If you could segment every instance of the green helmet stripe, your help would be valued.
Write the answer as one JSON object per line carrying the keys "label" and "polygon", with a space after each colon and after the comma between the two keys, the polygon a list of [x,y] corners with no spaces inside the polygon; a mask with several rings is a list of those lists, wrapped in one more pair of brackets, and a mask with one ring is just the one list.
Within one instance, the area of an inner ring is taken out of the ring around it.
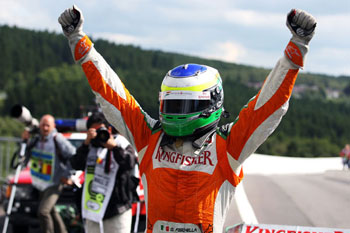
{"label": "green helmet stripe", "polygon": [[216,111],[212,113],[209,117],[205,118],[206,117],[200,117],[196,119],[192,119],[190,118],[196,117],[200,115],[200,113],[191,114],[183,115],[173,115],[161,114],[162,119],[163,117],[162,123],[162,127],[165,132],[169,135],[174,136],[185,136],[190,135],[194,133],[196,129],[206,126],[220,119],[220,117],[222,113],[222,108],[221,108]]}

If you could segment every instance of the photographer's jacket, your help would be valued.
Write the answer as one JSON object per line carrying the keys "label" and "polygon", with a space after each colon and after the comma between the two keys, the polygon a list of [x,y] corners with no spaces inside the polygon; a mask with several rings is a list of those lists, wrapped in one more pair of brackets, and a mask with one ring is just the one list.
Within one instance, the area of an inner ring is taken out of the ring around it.
{"label": "photographer's jacket", "polygon": [[140,170],[144,187],[147,206],[147,232],[222,232],[226,214],[233,197],[236,187],[243,177],[242,162],[257,149],[276,128],[288,108],[288,103],[300,66],[303,66],[303,58],[307,51],[308,47],[304,45],[289,43],[285,51],[286,55],[281,58],[267,78],[258,94],[250,100],[246,106],[242,109],[235,121],[218,129],[206,146],[198,155],[191,142],[187,142],[161,147],[160,143],[164,135],[158,121],[152,118],[142,109],[134,98],[125,87],[115,72],[95,49],[87,35],[75,34],[69,40],[75,60],[82,66],[91,87],[108,121],[134,145],[139,155]]}
{"label": "photographer's jacket", "polygon": [[133,174],[136,161],[136,153],[130,144],[122,135],[118,134],[115,138],[118,146],[114,147],[111,151],[103,147],[94,147],[96,146],[82,144],[77,150],[76,155],[70,159],[73,168],[80,170],[85,170],[85,178],[82,199],[82,209],[83,217],[92,221],[98,222],[103,219],[107,219],[116,215],[122,213],[131,208],[132,202],[132,190],[137,186],[131,178]]}
{"label": "photographer's jacket", "polygon": [[62,134],[58,133],[56,129],[54,129],[48,136],[43,138],[39,135],[36,135],[29,143],[27,150],[27,155],[30,156],[30,168],[33,186],[42,191],[49,187],[53,185],[59,185],[61,177],[70,177],[70,172],[71,168],[69,163],[67,162],[70,157],[75,154],[76,150],[75,148]]}

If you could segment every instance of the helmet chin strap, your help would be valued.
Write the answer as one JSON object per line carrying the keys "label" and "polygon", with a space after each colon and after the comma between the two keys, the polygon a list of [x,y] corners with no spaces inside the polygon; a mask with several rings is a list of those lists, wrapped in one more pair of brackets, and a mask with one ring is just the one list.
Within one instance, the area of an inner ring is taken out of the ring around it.
{"label": "helmet chin strap", "polygon": [[173,144],[175,142],[176,138],[176,137],[168,135],[164,132],[164,134],[160,143],[160,147],[162,147]]}
{"label": "helmet chin strap", "polygon": [[214,128],[213,126],[212,129],[211,129],[203,135],[192,141],[192,146],[196,149],[195,154],[200,154],[204,149],[207,142],[211,141],[210,139],[216,130],[216,124]]}
{"label": "helmet chin strap", "polygon": [[176,137],[165,134],[164,135],[160,144],[161,147],[169,146],[173,145],[176,141],[177,138],[181,138],[185,140],[191,140],[193,148],[195,149],[194,154],[198,155],[202,153],[202,152],[210,142],[211,137],[213,136],[216,130],[216,123],[210,130],[200,136],[196,136],[192,135],[185,137]]}
{"label": "helmet chin strap", "polygon": [[[198,154],[200,154],[203,150],[205,147],[205,143],[209,141],[210,137],[213,135],[216,130],[219,120],[217,120],[216,123],[213,124],[202,132],[203,133],[199,133],[200,136],[193,135],[193,137],[192,146],[197,149],[195,153]],[[228,118],[230,115],[230,113],[223,108],[222,115],[224,118]],[[209,117],[215,110],[210,112],[210,110],[206,113],[208,113],[208,116],[205,116],[199,115],[199,117]]]}
{"label": "helmet chin strap", "polygon": [[217,122],[204,129],[199,129],[198,131],[191,135],[180,137],[168,135],[165,132],[160,145],[161,147],[168,146],[166,145],[171,145],[175,142],[177,138],[182,138],[183,140],[192,141],[192,146],[196,149],[202,149],[205,144],[210,138],[216,130],[217,123],[218,121]]}
{"label": "helmet chin strap", "polygon": [[227,118],[229,118],[230,114],[230,113],[223,108],[222,115],[222,117]]}

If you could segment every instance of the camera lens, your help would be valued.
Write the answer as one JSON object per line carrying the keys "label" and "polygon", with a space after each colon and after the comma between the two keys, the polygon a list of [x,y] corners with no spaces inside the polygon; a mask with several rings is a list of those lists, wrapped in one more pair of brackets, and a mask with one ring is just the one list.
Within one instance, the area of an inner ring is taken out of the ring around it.
{"label": "camera lens", "polygon": [[107,128],[102,127],[98,129],[97,128],[97,132],[96,130],[97,134],[96,139],[101,142],[104,143],[106,143],[110,137],[110,134]]}

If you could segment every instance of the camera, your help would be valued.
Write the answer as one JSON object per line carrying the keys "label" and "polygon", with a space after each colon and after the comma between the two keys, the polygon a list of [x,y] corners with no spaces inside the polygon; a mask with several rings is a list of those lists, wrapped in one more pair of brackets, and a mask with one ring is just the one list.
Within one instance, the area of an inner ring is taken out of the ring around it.
{"label": "camera", "polygon": [[98,147],[102,147],[104,143],[106,143],[110,137],[110,134],[107,128],[103,127],[101,127],[96,130],[97,135],[96,136],[91,142],[93,146]]}
{"label": "camera", "polygon": [[100,127],[100,128],[96,130],[97,134],[96,139],[101,142],[104,143],[106,143],[110,137],[110,134],[107,128],[104,127]]}
{"label": "camera", "polygon": [[32,117],[30,111],[25,107],[19,104],[15,104],[11,109],[11,111],[10,113],[11,117],[15,118],[20,121],[20,122],[25,124],[27,130],[31,132],[32,133],[34,133],[38,131],[39,124],[38,120]]}

